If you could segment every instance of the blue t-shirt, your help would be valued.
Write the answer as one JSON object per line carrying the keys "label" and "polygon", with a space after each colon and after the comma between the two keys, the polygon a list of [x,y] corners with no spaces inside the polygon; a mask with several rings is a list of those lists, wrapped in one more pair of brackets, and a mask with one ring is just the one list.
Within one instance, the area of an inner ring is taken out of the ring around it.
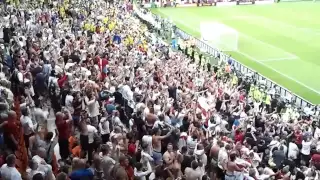
{"label": "blue t-shirt", "polygon": [[105,106],[107,113],[111,114],[115,109],[116,111],[116,107],[112,104],[109,104],[105,105]]}
{"label": "blue t-shirt", "polygon": [[113,42],[117,43],[118,44],[122,43],[121,42],[121,37],[119,35],[115,35],[113,38]]}
{"label": "blue t-shirt", "polygon": [[240,125],[239,119],[235,119],[233,124],[236,128],[237,127]]}
{"label": "blue t-shirt", "polygon": [[69,177],[70,179],[71,180],[92,180],[94,176],[94,172],[93,174],[92,170],[88,169],[79,169],[81,170],[77,170],[71,173]]}

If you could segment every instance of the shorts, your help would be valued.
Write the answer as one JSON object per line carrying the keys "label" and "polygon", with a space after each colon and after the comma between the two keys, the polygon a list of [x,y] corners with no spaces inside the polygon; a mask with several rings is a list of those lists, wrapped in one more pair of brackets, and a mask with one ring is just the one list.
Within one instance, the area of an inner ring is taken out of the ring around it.
{"label": "shorts", "polygon": [[216,171],[216,176],[218,179],[222,179],[225,175],[224,170],[223,170],[217,166],[215,166],[214,169],[215,173]]}
{"label": "shorts", "polygon": [[80,141],[81,149],[84,151],[88,151],[89,147],[89,142],[88,135],[80,135]]}
{"label": "shorts", "polygon": [[154,163],[157,165],[161,164],[162,160],[162,153],[161,152],[153,151],[153,155]]}

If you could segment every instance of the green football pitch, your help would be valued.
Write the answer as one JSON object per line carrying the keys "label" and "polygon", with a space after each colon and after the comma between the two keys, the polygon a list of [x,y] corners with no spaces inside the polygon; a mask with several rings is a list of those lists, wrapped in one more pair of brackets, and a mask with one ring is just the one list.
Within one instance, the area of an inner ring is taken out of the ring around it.
{"label": "green football pitch", "polygon": [[196,37],[201,38],[200,27],[200,22],[206,22],[221,23],[238,31],[238,50],[233,52],[228,52],[238,61],[256,71],[314,104],[320,104],[320,2],[288,2],[268,5],[252,5],[216,7],[211,6],[203,7],[163,8],[152,9],[152,12],[171,19],[179,28]]}

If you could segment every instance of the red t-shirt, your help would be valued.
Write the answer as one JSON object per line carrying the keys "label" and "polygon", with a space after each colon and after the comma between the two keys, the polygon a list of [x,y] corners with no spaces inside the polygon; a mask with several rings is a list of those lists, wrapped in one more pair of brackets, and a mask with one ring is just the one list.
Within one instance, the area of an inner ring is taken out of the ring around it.
{"label": "red t-shirt", "polygon": [[134,143],[130,143],[128,146],[128,154],[132,156],[135,155],[136,149],[136,145]]}
{"label": "red t-shirt", "polygon": [[240,95],[239,98],[240,101],[244,101],[245,98],[244,95]]}
{"label": "red t-shirt", "polygon": [[238,132],[235,136],[235,143],[239,142],[242,143],[244,139],[244,134],[240,132],[239,134]]}
{"label": "red t-shirt", "polygon": [[69,76],[66,75],[62,76],[62,77],[58,79],[58,84],[61,89],[66,81],[67,81],[68,77]]}
{"label": "red t-shirt", "polygon": [[314,165],[318,165],[319,167],[320,163],[320,154],[314,154],[313,156],[312,154],[311,161]]}
{"label": "red t-shirt", "polygon": [[298,144],[302,144],[303,137],[302,133],[295,132],[294,136],[295,134],[295,143]]}
{"label": "red t-shirt", "polygon": [[60,138],[63,139],[68,139],[69,137],[69,127],[66,121],[67,120],[61,120],[63,121],[59,122],[56,123],[57,129],[59,133],[59,140]]}
{"label": "red t-shirt", "polygon": [[4,128],[4,133],[8,136],[12,135],[11,134],[16,138],[18,137],[18,130],[17,132],[18,127],[16,123],[14,121],[10,120],[4,127],[3,130]]}
{"label": "red t-shirt", "polygon": [[133,180],[134,176],[134,170],[133,169],[130,165],[125,168],[125,169],[127,173],[129,180]]}

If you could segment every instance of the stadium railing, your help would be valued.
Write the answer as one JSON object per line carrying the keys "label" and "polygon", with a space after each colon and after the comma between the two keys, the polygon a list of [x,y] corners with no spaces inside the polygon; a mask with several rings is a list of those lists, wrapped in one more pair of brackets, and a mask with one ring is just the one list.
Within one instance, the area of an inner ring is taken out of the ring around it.
{"label": "stadium railing", "polygon": [[[265,81],[266,84],[265,84],[268,88],[276,86],[278,87],[278,92],[279,92],[281,96],[286,98],[290,97],[291,102],[294,102],[296,106],[303,108],[307,106],[315,106],[312,103],[297,95],[293,93],[287,89],[276,83],[270,79],[260,74],[254,70],[244,65],[235,59],[231,58],[234,67],[243,74],[249,74],[247,73],[253,74],[258,81]],[[205,42],[189,34],[181,29],[177,27],[176,28],[176,34],[182,38],[183,39],[193,39],[196,46],[201,50],[205,51],[205,52],[210,54],[215,57],[218,53],[220,55],[220,59],[225,61],[229,61],[230,56],[209,45]],[[159,16],[157,15],[152,13],[154,18]],[[134,4],[134,9],[138,9]]]}
{"label": "stadium railing", "polygon": [[[295,102],[295,105],[302,108],[308,105],[313,106],[314,106],[312,103],[299,96],[295,94],[294,94],[287,89],[276,83],[270,79],[258,73],[252,69],[244,65],[235,59],[232,58],[233,64],[234,67],[238,70],[244,74],[250,73],[251,74],[255,74],[256,78],[260,81],[264,80],[265,81],[268,88],[271,87],[275,86],[279,87],[279,92],[282,97],[292,97],[292,102]],[[176,33],[183,39],[194,39],[194,42],[197,47],[202,50],[212,55],[216,55],[218,53],[223,57],[229,57],[229,56],[220,52],[220,51],[209,45],[205,42],[197,38],[196,38],[182,30],[178,28],[177,27]],[[228,58],[222,58],[223,60],[227,61],[230,59]]]}

